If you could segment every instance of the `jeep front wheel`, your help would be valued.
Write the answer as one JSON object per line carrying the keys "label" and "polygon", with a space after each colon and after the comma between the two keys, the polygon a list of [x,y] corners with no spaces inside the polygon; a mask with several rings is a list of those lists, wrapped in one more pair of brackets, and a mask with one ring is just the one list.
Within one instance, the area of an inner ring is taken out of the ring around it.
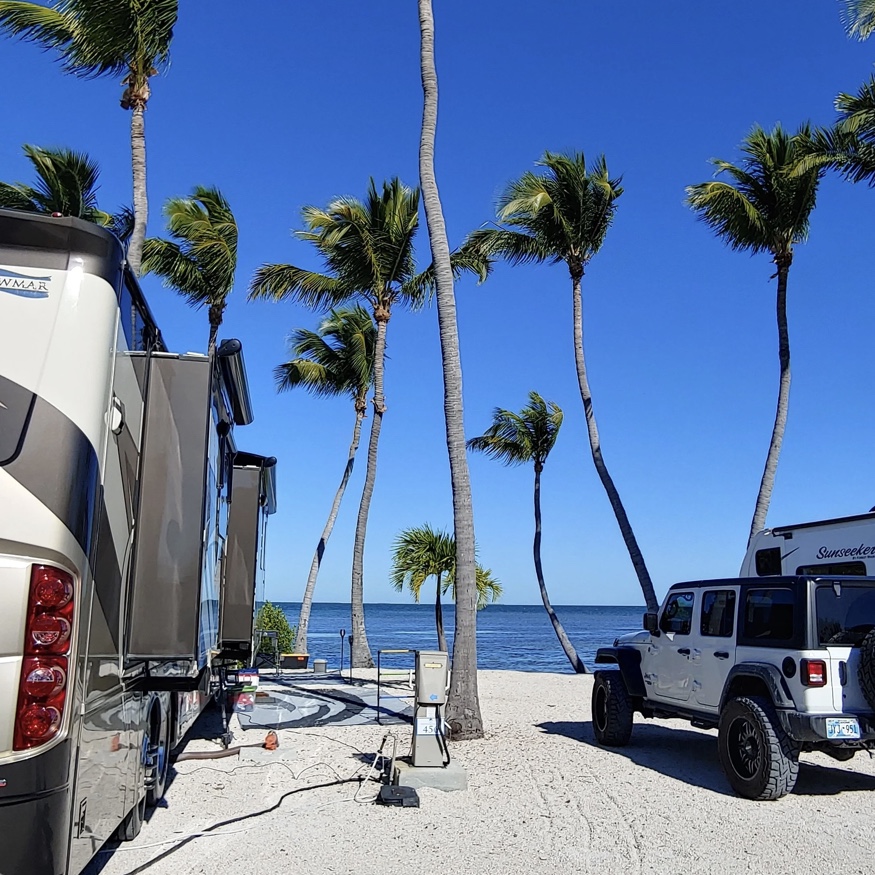
{"label": "jeep front wheel", "polygon": [[721,764],[733,789],[742,797],[755,800],[775,800],[791,792],[796,782],[799,766],[799,746],[784,732],[770,703],[764,699],[753,697],[738,697],[727,702],[720,716],[718,735],[718,747]]}
{"label": "jeep front wheel", "polygon": [[595,737],[600,744],[608,746],[626,746],[630,741],[633,725],[633,707],[620,671],[600,671],[595,673],[592,700],[592,718]]}

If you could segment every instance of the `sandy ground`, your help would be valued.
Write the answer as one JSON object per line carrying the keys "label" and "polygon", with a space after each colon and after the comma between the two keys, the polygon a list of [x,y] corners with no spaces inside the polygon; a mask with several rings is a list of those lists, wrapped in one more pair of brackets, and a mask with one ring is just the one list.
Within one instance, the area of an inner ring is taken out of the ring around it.
{"label": "sandy ground", "polygon": [[[733,796],[717,760],[716,732],[696,730],[681,721],[645,721],[638,716],[630,747],[610,751],[595,746],[590,719],[591,676],[485,671],[480,674],[481,706],[487,730],[484,740],[452,744],[452,757],[468,771],[468,791],[420,790],[421,808],[389,808],[368,803],[379,787],[376,782],[315,786],[364,772],[389,728],[398,739],[399,755],[408,753],[411,727],[345,726],[281,731],[279,753],[253,761],[227,760],[177,762],[164,806],[153,811],[138,840],[103,854],[93,872],[103,875],[186,875],[228,873],[251,875],[346,873],[358,875],[469,873],[496,875],[583,873],[798,873],[855,875],[875,872],[875,762],[864,752],[843,765],[820,754],[805,754],[795,793],[775,802],[755,803]],[[243,744],[260,740],[263,731],[236,731]],[[227,819],[233,822],[184,843],[186,837]],[[216,746],[197,738],[186,749],[207,750]]]}

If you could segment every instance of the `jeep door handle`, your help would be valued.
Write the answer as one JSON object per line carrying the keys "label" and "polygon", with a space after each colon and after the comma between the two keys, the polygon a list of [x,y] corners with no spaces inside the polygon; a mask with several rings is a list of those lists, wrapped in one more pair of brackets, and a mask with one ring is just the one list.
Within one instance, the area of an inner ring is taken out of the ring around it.
{"label": "jeep door handle", "polygon": [[678,654],[689,656],[691,651],[690,652],[690,648],[679,648],[677,652],[678,652]]}
{"label": "jeep door handle", "polygon": [[729,653],[725,651],[716,651],[712,654],[716,657],[714,658],[723,659],[729,659]]}

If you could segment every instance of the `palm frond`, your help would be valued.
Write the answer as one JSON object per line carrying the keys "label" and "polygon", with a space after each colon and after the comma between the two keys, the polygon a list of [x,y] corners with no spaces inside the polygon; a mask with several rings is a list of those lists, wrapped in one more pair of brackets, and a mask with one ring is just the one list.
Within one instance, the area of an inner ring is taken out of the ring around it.
{"label": "palm frond", "polygon": [[47,49],[66,50],[77,36],[78,27],[74,18],[64,11],[62,6],[44,6],[37,3],[14,0],[0,0],[0,28],[11,35],[19,37],[26,41],[35,43]]}
{"label": "palm frond", "polygon": [[316,332],[304,329],[293,331],[288,348],[295,358],[275,368],[274,373],[279,391],[302,386],[316,396],[331,396],[345,394],[356,400],[365,395],[373,380],[374,354],[376,343],[376,327],[370,315],[360,306],[331,310]]}
{"label": "palm frond", "polygon": [[793,246],[807,239],[811,213],[815,205],[817,188],[829,161],[814,154],[813,146],[818,137],[806,123],[791,135],[778,124],[769,132],[756,125],[741,144],[742,161],[737,165],[718,159],[712,161],[719,175],[727,175],[731,181],[714,180],[687,187],[686,204],[733,249],[755,252],[769,251],[774,257],[791,253]]}
{"label": "palm frond", "polygon": [[250,284],[248,296],[250,300],[267,299],[278,301],[289,299],[298,301],[309,307],[323,309],[342,303],[352,295],[333,277],[306,270],[287,264],[267,264],[261,266],[255,273]]}
{"label": "palm frond", "polygon": [[185,298],[191,306],[198,307],[210,303],[211,289],[206,285],[203,275],[195,261],[183,251],[179,244],[158,238],[148,238],[144,243],[141,270],[142,275],[152,273],[162,278],[164,286],[175,290]]}
{"label": "palm frond", "polygon": [[875,0],[843,0],[842,21],[849,35],[860,40],[866,40],[875,30]]}
{"label": "palm frond", "polygon": [[475,581],[477,593],[477,610],[481,610],[491,603],[497,602],[503,594],[503,588],[501,584],[494,575],[491,569],[486,568],[477,563],[475,571]]}
{"label": "palm frond", "polygon": [[536,391],[529,392],[529,403],[518,413],[500,408],[494,408],[492,423],[483,435],[469,439],[466,444],[469,450],[480,452],[509,466],[532,462],[537,466],[543,466],[557,439],[563,420],[563,412],[557,404],[545,401]]}
{"label": "palm frond", "polygon": [[108,75],[117,76],[124,75],[126,84],[135,89],[141,89],[157,67],[167,62],[172,34],[178,12],[178,0],[149,0],[148,4],[139,0],[58,0],[50,7],[35,3],[0,0],[0,27],[12,34],[57,52],[65,71],[87,78]]}

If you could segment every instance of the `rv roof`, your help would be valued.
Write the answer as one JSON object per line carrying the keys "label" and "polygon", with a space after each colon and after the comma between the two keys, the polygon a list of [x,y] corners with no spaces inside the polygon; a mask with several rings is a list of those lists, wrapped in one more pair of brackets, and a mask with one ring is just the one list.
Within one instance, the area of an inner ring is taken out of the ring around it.
{"label": "rv roof", "polygon": [[780,527],[775,527],[770,530],[773,534],[780,534],[806,528],[811,528],[860,521],[875,520],[875,513],[871,512],[863,514],[798,524]]}

